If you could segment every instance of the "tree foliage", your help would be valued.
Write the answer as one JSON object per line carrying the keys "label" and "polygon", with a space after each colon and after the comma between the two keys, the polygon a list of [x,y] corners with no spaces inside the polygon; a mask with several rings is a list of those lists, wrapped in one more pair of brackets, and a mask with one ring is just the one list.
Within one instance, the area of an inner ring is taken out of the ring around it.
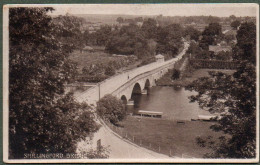
{"label": "tree foliage", "polygon": [[145,35],[145,38],[150,39],[154,39],[156,38],[157,24],[156,20],[151,18],[148,18],[148,19],[144,21],[142,26],[141,29]]}
{"label": "tree foliage", "polygon": [[84,33],[82,29],[83,29],[83,25],[85,21],[83,18],[75,17],[77,16],[63,15],[59,15],[59,16],[52,19],[52,21],[55,25],[57,28],[56,35],[56,39],[57,39],[65,46],[62,48],[67,50],[68,51],[72,51],[70,50],[77,49],[82,50],[84,47],[86,40],[85,42],[85,38],[84,38],[87,33]]}
{"label": "tree foliage", "polygon": [[[222,131],[226,135],[221,137],[216,141],[210,137],[207,139],[197,139],[197,140],[201,146],[208,146],[213,149],[213,152],[206,155],[207,157],[218,158],[254,158],[256,155],[256,81],[256,67],[253,59],[256,59],[255,50],[255,42],[256,35],[253,36],[255,29],[255,25],[250,23],[245,23],[241,25],[242,29],[238,31],[237,36],[238,40],[237,47],[241,53],[235,56],[235,60],[239,60],[238,67],[234,74],[230,75],[219,72],[210,72],[210,77],[197,79],[188,89],[198,91],[197,95],[191,97],[191,101],[197,101],[201,107],[213,113],[216,112],[221,114],[221,117],[217,124],[213,125],[211,128],[216,131]],[[244,46],[246,45],[250,45],[250,47]],[[250,36],[250,39],[246,38]]]}
{"label": "tree foliage", "polygon": [[216,42],[218,38],[222,36],[222,28],[220,24],[218,23],[211,23],[206,27],[205,27],[204,31],[202,33],[202,39],[200,41],[200,47],[205,50],[208,50],[209,45],[216,45]]}
{"label": "tree foliage", "polygon": [[180,78],[180,70],[174,69],[173,68],[172,79],[175,80],[176,80]]}
{"label": "tree foliage", "polygon": [[110,53],[120,54],[127,55],[131,55],[135,54],[136,55],[140,58],[143,56],[149,56],[148,43],[149,42],[145,39],[144,34],[137,25],[131,24],[128,26],[124,26],[119,30],[113,32],[106,46],[106,51],[108,51]]}
{"label": "tree foliage", "polygon": [[157,39],[157,43],[158,43],[156,52],[159,53],[165,54],[169,54],[174,57],[179,51],[183,46],[183,40],[182,42],[183,33],[182,26],[181,28],[180,24],[172,24],[165,27],[160,27],[158,28]]}
{"label": "tree foliage", "polygon": [[97,102],[97,112],[100,117],[104,119],[108,120],[113,124],[115,125],[120,121],[124,119],[126,115],[126,111],[122,102],[122,101],[111,95],[106,95]]}
{"label": "tree foliage", "polygon": [[199,39],[200,34],[201,36],[201,32],[194,28],[195,27],[189,26],[185,28],[184,33],[186,35],[190,36],[190,39],[193,40],[198,41]]}
{"label": "tree foliage", "polygon": [[239,26],[241,24],[239,20],[234,20],[236,21],[231,22],[230,26],[234,29],[235,29],[236,31]]}
{"label": "tree foliage", "polygon": [[9,102],[9,152],[10,158],[23,158],[23,153],[72,153],[76,151],[76,143],[92,133],[97,131],[98,127],[94,120],[93,114],[90,110],[90,107],[85,104],[80,104],[76,102],[71,94],[64,94],[64,84],[70,81],[75,73],[75,66],[68,58],[68,54],[71,50],[66,47],[68,43],[61,40],[59,34],[65,31],[69,33],[71,29],[61,26],[57,26],[47,14],[53,8],[10,8],[9,13],[10,50],[9,59]]}
{"label": "tree foliage", "polygon": [[123,23],[124,21],[125,20],[121,17],[119,17],[115,20],[119,23]]}
{"label": "tree foliage", "polygon": [[[131,25],[120,27],[122,29],[114,30],[111,34],[106,45],[106,51],[112,54],[135,55],[140,59],[147,59],[155,55],[155,53],[167,54],[173,57],[176,55],[183,46],[182,38],[184,34],[182,28],[179,24],[172,24],[168,26],[164,27],[158,26],[156,20],[149,18],[143,22],[142,28],[134,24],[129,24]],[[192,36],[196,38],[195,31]]]}
{"label": "tree foliage", "polygon": [[255,58],[256,50],[256,25],[252,22],[244,22],[246,23],[242,23],[238,31],[237,32],[237,37],[236,35],[237,40],[237,44],[235,48],[232,50],[234,51],[233,58],[239,60],[250,60],[248,61],[256,65],[256,56]]}

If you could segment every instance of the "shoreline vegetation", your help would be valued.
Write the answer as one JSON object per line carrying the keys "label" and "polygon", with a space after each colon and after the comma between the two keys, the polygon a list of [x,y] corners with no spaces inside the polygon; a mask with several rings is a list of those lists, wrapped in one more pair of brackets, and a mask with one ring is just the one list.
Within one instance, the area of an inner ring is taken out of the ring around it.
{"label": "shoreline vegetation", "polygon": [[173,69],[170,70],[162,77],[156,82],[156,86],[176,86],[185,87],[189,85],[195,80],[202,77],[208,77],[209,75],[208,71],[209,72],[211,71],[222,72],[227,74],[231,74],[234,73],[235,70],[217,69],[193,69],[189,68],[189,71],[185,71],[182,73],[180,74],[182,75],[179,79],[175,80],[174,80],[171,78],[173,73]]}

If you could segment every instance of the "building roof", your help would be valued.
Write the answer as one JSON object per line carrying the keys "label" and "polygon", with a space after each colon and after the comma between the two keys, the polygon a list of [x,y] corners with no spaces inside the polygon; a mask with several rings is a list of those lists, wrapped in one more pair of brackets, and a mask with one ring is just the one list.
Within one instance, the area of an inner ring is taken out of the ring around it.
{"label": "building roof", "polygon": [[138,113],[141,114],[150,114],[154,115],[155,114],[162,115],[164,113],[162,112],[148,111],[143,110],[139,110]]}
{"label": "building roof", "polygon": [[210,45],[209,47],[209,51],[212,51],[216,53],[223,51],[228,52],[226,51],[230,51],[233,49],[229,46],[225,46],[215,45]]}
{"label": "building roof", "polygon": [[93,48],[89,46],[86,46],[82,49],[85,50],[93,50]]}
{"label": "building roof", "polygon": [[164,56],[160,54],[159,54],[154,57],[158,58],[164,58]]}
{"label": "building roof", "polygon": [[224,32],[222,32],[226,35],[232,35],[236,36],[237,35],[237,31],[232,29],[233,30],[228,30]]}

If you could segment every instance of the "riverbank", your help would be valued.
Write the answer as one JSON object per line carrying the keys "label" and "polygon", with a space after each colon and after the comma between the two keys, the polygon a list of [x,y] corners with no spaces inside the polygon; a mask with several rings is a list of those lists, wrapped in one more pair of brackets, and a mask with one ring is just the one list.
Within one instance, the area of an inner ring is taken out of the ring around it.
{"label": "riverbank", "polygon": [[197,69],[192,72],[188,73],[185,73],[183,77],[177,80],[173,80],[171,79],[173,72],[173,70],[169,70],[163,77],[159,79],[156,83],[157,86],[180,86],[184,87],[189,85],[195,80],[202,77],[209,77],[209,71],[219,71],[228,74],[233,74],[234,72],[234,70],[216,69]]}
{"label": "riverbank", "polygon": [[182,123],[177,123],[177,121],[160,119],[144,117],[142,118],[134,116],[128,116],[125,120],[120,123],[123,127],[123,131],[127,132],[128,137],[134,138],[136,143],[141,143],[144,147],[159,151],[167,155],[171,154],[171,155],[175,157],[196,158],[202,158],[204,154],[212,151],[207,148],[202,148],[198,146],[196,141],[196,137],[204,138],[208,136],[212,136],[214,140],[215,139],[223,135],[223,133],[215,132],[210,129],[210,126],[214,124],[213,122],[193,121],[185,121]]}

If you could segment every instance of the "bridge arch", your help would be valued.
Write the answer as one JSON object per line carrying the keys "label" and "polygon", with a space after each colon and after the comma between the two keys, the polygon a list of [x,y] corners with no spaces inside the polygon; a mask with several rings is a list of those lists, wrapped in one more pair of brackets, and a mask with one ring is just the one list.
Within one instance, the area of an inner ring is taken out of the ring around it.
{"label": "bridge arch", "polygon": [[124,95],[121,96],[121,102],[122,100],[123,104],[127,104],[127,97]]}
{"label": "bridge arch", "polygon": [[148,88],[150,88],[151,84],[149,79],[146,79],[145,84],[145,89]]}
{"label": "bridge arch", "polygon": [[150,92],[151,84],[149,79],[146,79],[144,87],[144,91],[145,89],[148,95]]}
{"label": "bridge arch", "polygon": [[131,99],[129,100],[133,101],[135,109],[136,108],[139,106],[139,102],[142,94],[142,91],[141,84],[137,83],[135,83],[134,87],[133,87],[131,95]]}
{"label": "bridge arch", "polygon": [[132,94],[131,97],[134,95],[141,94],[142,90],[141,85],[139,83],[135,83],[135,84],[132,90]]}

